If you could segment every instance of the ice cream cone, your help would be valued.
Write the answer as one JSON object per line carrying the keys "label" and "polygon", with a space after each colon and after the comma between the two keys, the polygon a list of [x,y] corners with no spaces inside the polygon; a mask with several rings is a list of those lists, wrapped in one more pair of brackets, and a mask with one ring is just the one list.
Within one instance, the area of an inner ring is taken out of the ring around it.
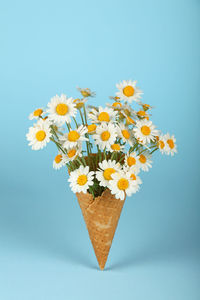
{"label": "ice cream cone", "polygon": [[113,239],[124,203],[125,202],[115,198],[108,189],[106,189],[101,196],[97,197],[93,199],[92,195],[88,193],[86,194],[82,193],[76,193],[88,231],[90,239],[92,243],[97,260],[99,264],[100,269],[103,270],[105,266],[109,252]]}

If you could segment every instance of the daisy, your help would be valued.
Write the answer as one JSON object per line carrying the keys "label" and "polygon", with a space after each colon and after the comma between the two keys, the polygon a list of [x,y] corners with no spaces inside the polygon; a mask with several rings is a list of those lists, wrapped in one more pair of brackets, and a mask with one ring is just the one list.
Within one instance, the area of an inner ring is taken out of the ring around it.
{"label": "daisy", "polygon": [[141,179],[138,175],[139,171],[139,169],[135,169],[134,167],[129,167],[131,168],[124,166],[123,169],[125,173],[129,172],[130,173],[130,177],[132,181],[132,182],[135,186],[136,187],[136,191],[138,191],[140,187],[141,186],[138,186],[142,184],[142,180]]}
{"label": "daisy", "polygon": [[93,109],[91,111],[88,115],[89,119],[91,119],[92,123],[99,123],[99,124],[107,122],[106,123],[112,122],[115,119],[117,112],[115,111],[111,108],[102,108],[100,105],[98,109],[99,110]]}
{"label": "daisy", "polygon": [[47,106],[48,106],[47,112],[49,113],[49,119],[53,121],[62,125],[66,122],[69,123],[70,123],[71,119],[71,117],[75,117],[75,116],[77,112],[76,105],[73,101],[74,101],[73,98],[67,98],[66,95],[62,94],[61,95],[61,96],[56,95],[55,97],[51,98],[51,102],[49,102]]}
{"label": "daisy", "polygon": [[142,110],[138,111],[137,112],[137,116],[140,118],[147,118],[148,117],[148,113],[147,115],[146,111]]}
{"label": "daisy", "polygon": [[44,148],[49,141],[50,141],[50,137],[52,136],[50,125],[51,124],[47,121],[39,120],[34,126],[29,128],[29,131],[26,136],[28,141],[29,141],[29,146],[32,146],[32,150],[38,150]]}
{"label": "daisy", "polygon": [[115,141],[117,136],[117,131],[115,126],[111,123],[107,124],[108,123],[102,123],[101,125],[97,126],[96,132],[97,133],[93,135],[94,141],[95,139],[95,144],[98,145],[101,150],[104,150],[106,147],[109,151],[111,145],[114,144]]}
{"label": "daisy", "polygon": [[58,154],[54,159],[53,164],[53,168],[57,170],[64,166],[66,163],[66,155],[60,152]]}
{"label": "daisy", "polygon": [[87,126],[88,132],[88,134],[94,134],[96,131],[97,125],[96,124],[92,124]]}
{"label": "daisy", "polygon": [[168,145],[166,139],[164,135],[160,135],[158,139],[157,145],[159,149],[162,154],[166,154],[167,152]]}
{"label": "daisy", "polygon": [[143,153],[137,156],[138,164],[141,169],[146,172],[150,170],[148,169],[152,167],[151,155],[148,151],[144,151]]}
{"label": "daisy", "polygon": [[132,153],[127,153],[125,156],[125,161],[124,159],[125,166],[126,166],[135,170],[139,170],[139,166],[137,158],[137,156],[136,152],[130,152]]}
{"label": "daisy", "polygon": [[126,124],[129,125],[134,125],[136,123],[134,119],[129,116],[126,116]]}
{"label": "daisy", "polygon": [[112,194],[114,194],[117,199],[125,200],[126,193],[129,196],[137,191],[137,186],[133,184],[133,181],[130,176],[131,176],[131,173],[129,172],[125,172],[122,170],[113,174],[112,173],[112,178],[109,182],[109,188]]}
{"label": "daisy", "polygon": [[118,152],[123,151],[124,147],[124,145],[120,145],[119,143],[115,143],[111,145],[109,151],[112,152]]}
{"label": "daisy", "polygon": [[70,149],[75,147],[79,145],[80,143],[84,141],[88,141],[88,138],[85,137],[85,134],[88,132],[87,127],[86,127],[82,125],[75,130],[71,130],[67,133],[66,133],[62,136],[60,138],[61,143],[63,143],[63,147],[66,149]]}
{"label": "daisy", "polygon": [[124,143],[127,142],[128,142],[130,146],[133,146],[133,138],[131,133],[127,126],[124,125],[124,123],[119,123],[117,130],[118,132],[118,137],[122,138],[122,139]]}
{"label": "daisy", "polygon": [[167,133],[164,137],[166,140],[167,145],[166,152],[169,156],[171,154],[172,157],[176,152],[177,154],[177,149],[176,140],[173,134],[171,137],[169,133]]}
{"label": "daisy", "polygon": [[83,97],[93,97],[97,94],[94,92],[93,92],[88,88],[83,88],[85,89],[77,87],[77,90],[81,93]]}
{"label": "daisy", "polygon": [[144,144],[150,143],[151,141],[155,141],[155,137],[160,134],[159,133],[159,132],[156,128],[155,130],[155,125],[153,125],[151,121],[145,120],[138,120],[134,129],[133,130],[135,134],[135,137],[141,141]]}
{"label": "daisy", "polygon": [[123,104],[119,101],[116,101],[111,104],[109,103],[106,103],[106,107],[107,106],[115,110],[121,110],[123,108]]}
{"label": "daisy", "polygon": [[93,171],[89,171],[89,167],[88,166],[84,167],[81,165],[78,169],[70,173],[70,178],[67,180],[70,182],[70,186],[73,192],[76,193],[81,193],[79,192],[87,193],[88,188],[94,184],[93,180],[94,178],[94,173]]}
{"label": "daisy", "polygon": [[150,109],[153,109],[155,107],[148,105],[150,104],[144,104],[146,103],[139,102],[138,104],[142,106],[143,110],[146,111]]}
{"label": "daisy", "polygon": [[134,81],[130,80],[126,81],[125,80],[116,85],[116,87],[117,87],[119,91],[116,94],[119,98],[124,100],[130,103],[133,101],[139,102],[142,94],[143,94],[141,90],[137,87],[136,86],[137,81]]}
{"label": "daisy", "polygon": [[74,99],[73,102],[76,106],[74,106],[78,109],[82,108],[87,101],[87,99],[82,99],[76,98],[78,99]]}
{"label": "daisy", "polygon": [[115,163],[117,162],[114,160],[113,161],[109,160],[103,160],[103,161],[99,163],[99,167],[97,171],[96,172],[96,177],[100,183],[100,186],[104,186],[105,187],[109,186],[109,182],[112,178],[111,176],[112,174],[121,170],[121,167],[119,163]]}
{"label": "daisy", "polygon": [[29,115],[29,120],[37,119],[44,114],[43,108],[39,108],[37,109]]}
{"label": "daisy", "polygon": [[78,146],[68,149],[66,155],[66,162],[72,161],[76,159],[77,157],[81,157],[82,155],[82,149],[81,144],[79,145],[78,143]]}

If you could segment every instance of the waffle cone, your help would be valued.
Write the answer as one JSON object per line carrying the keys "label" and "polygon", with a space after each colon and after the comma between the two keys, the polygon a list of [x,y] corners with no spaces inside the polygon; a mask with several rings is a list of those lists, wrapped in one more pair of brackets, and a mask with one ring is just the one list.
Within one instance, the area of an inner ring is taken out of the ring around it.
{"label": "waffle cone", "polygon": [[105,266],[109,252],[113,239],[120,216],[124,203],[124,201],[117,199],[112,195],[108,189],[103,192],[102,195],[93,199],[92,195],[88,193],[86,194],[82,193],[76,193],[78,200],[87,228],[91,242],[93,246],[94,250],[100,269],[103,270]]}

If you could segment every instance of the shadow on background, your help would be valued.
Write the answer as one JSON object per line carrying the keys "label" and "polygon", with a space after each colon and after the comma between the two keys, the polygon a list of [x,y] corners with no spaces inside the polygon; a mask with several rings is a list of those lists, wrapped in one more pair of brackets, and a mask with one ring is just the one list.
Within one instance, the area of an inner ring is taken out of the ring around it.
{"label": "shadow on background", "polygon": [[192,245],[188,243],[184,242],[174,242],[173,237],[171,241],[168,237],[167,241],[162,241],[164,240],[158,238],[157,240],[153,240],[152,243],[145,244],[137,250],[135,248],[122,258],[118,263],[114,263],[109,267],[105,270],[120,270],[128,268],[132,268],[134,265],[136,266],[162,262],[163,263],[178,262],[184,260],[190,260],[199,258],[200,246],[193,243]]}

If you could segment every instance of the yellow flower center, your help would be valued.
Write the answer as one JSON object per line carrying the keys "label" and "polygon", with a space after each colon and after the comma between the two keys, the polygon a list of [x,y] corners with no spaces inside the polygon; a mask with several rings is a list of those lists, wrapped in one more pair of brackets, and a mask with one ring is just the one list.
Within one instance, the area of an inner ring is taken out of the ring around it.
{"label": "yellow flower center", "polygon": [[145,111],[139,111],[137,112],[138,116],[143,117],[146,115]]}
{"label": "yellow flower center", "polygon": [[151,131],[151,129],[147,126],[145,125],[141,127],[141,131],[143,135],[147,136],[150,135]]}
{"label": "yellow flower center", "polygon": [[130,177],[131,177],[132,180],[136,180],[136,178],[135,174],[132,173]]}
{"label": "yellow flower center", "polygon": [[130,167],[136,164],[136,159],[134,157],[130,156],[127,158],[127,163],[129,167]]}
{"label": "yellow flower center", "polygon": [[160,139],[159,144],[160,149],[163,149],[165,145],[163,141],[161,141]]}
{"label": "yellow flower center", "polygon": [[68,106],[67,105],[63,103],[59,103],[56,107],[56,110],[57,114],[62,116],[66,115],[66,114],[68,111]]}
{"label": "yellow flower center", "polygon": [[62,158],[62,156],[63,155],[59,154],[55,157],[55,161],[57,164],[61,162]]}
{"label": "yellow flower center", "polygon": [[69,132],[68,135],[68,140],[71,142],[76,142],[80,137],[80,135],[77,131],[73,130]]}
{"label": "yellow flower center", "polygon": [[129,186],[129,181],[127,179],[123,178],[119,179],[119,180],[117,184],[118,188],[121,190],[126,190]]}
{"label": "yellow flower center", "polygon": [[42,109],[39,109],[35,110],[33,114],[35,117],[39,117],[43,112],[43,110]]}
{"label": "yellow flower center", "polygon": [[125,109],[124,111],[127,116],[130,116],[131,114],[130,110],[129,109]]}
{"label": "yellow flower center", "polygon": [[136,122],[130,117],[128,115],[126,120],[128,124],[134,124]]}
{"label": "yellow flower center", "polygon": [[121,131],[123,136],[125,139],[129,139],[130,138],[130,134],[128,130],[125,129]]}
{"label": "yellow flower center", "polygon": [[150,105],[148,104],[143,104],[143,108],[150,108]]}
{"label": "yellow flower center", "polygon": [[110,121],[110,117],[108,113],[106,112],[101,112],[98,117],[98,120],[101,122],[106,121],[104,122],[109,122]]}
{"label": "yellow flower center", "polygon": [[129,85],[127,85],[123,90],[123,92],[126,97],[130,97],[134,95],[134,91],[135,91],[133,87]]}
{"label": "yellow flower center", "polygon": [[115,102],[111,105],[114,107],[115,107],[119,106],[122,107],[122,104],[119,102]]}
{"label": "yellow flower center", "polygon": [[89,133],[90,133],[96,130],[96,126],[97,128],[96,124],[92,124],[87,126],[88,132]]}
{"label": "yellow flower center", "polygon": [[46,136],[46,135],[45,131],[41,130],[37,132],[35,136],[38,141],[40,142],[44,140]]}
{"label": "yellow flower center", "polygon": [[83,90],[85,89],[81,90],[81,93],[83,97],[88,97],[92,94],[91,93],[89,90],[90,89],[86,90],[87,89]]}
{"label": "yellow flower center", "polygon": [[67,154],[69,158],[70,158],[74,157],[76,153],[76,149],[72,149],[68,151]]}
{"label": "yellow flower center", "polygon": [[101,138],[104,142],[105,141],[109,140],[110,136],[110,132],[109,131],[105,131],[101,133]]}
{"label": "yellow flower center", "polygon": [[146,158],[142,153],[139,158],[139,161],[142,163],[146,163],[147,158],[146,160]]}
{"label": "yellow flower center", "polygon": [[111,175],[116,172],[113,168],[108,168],[104,170],[103,175],[106,180],[111,180],[112,179]]}
{"label": "yellow flower center", "polygon": [[170,148],[173,149],[174,147],[174,141],[172,139],[168,139],[167,142]]}
{"label": "yellow flower center", "polygon": [[119,151],[120,149],[120,145],[118,144],[113,144],[112,146],[111,144],[111,149],[115,151]]}
{"label": "yellow flower center", "polygon": [[86,184],[88,180],[86,175],[82,174],[84,175],[80,175],[77,179],[77,183],[82,186]]}

